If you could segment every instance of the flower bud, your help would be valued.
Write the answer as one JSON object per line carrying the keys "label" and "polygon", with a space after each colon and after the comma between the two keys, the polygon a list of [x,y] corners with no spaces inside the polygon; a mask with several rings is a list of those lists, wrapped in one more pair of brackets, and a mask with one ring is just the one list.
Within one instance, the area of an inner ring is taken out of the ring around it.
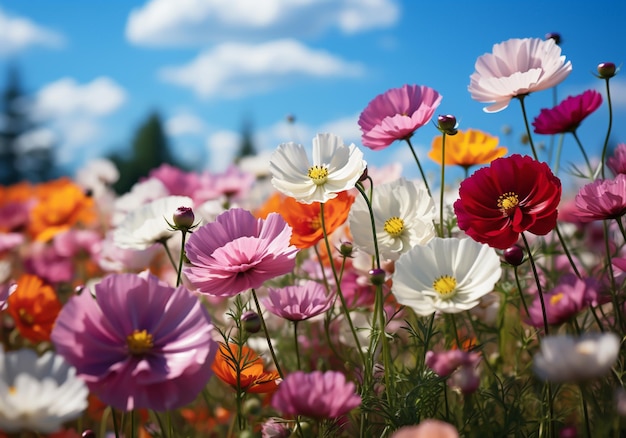
{"label": "flower bud", "polygon": [[353,246],[352,242],[347,241],[343,241],[345,242],[342,242],[339,248],[340,254],[344,257],[351,257],[354,249]]}
{"label": "flower bud", "polygon": [[559,438],[575,438],[578,436],[577,431],[575,426],[571,425],[567,426],[566,426],[560,430],[559,434]]}
{"label": "flower bud", "polygon": [[369,274],[371,283],[378,286],[384,284],[386,276],[386,274],[384,270],[380,269],[372,269],[367,273]]}
{"label": "flower bud", "polygon": [[194,223],[195,217],[192,208],[182,206],[177,208],[177,209],[173,216],[173,223],[177,229],[181,229],[188,230],[194,227]]}
{"label": "flower bud", "polygon": [[261,327],[261,320],[259,316],[256,312],[252,311],[247,311],[242,314],[241,319],[242,325],[245,330],[250,333],[256,333],[260,331]]}
{"label": "flower bud", "polygon": [[358,182],[362,182],[366,180],[367,180],[368,176],[368,169],[366,166],[363,172],[359,178]]}
{"label": "flower bud", "polygon": [[96,436],[94,432],[90,429],[87,429],[83,431],[81,435],[82,438],[96,438]]}
{"label": "flower bud", "polygon": [[547,40],[551,39],[554,40],[557,45],[560,45],[562,41],[562,38],[560,34],[556,32],[550,32],[545,35],[545,39]]}
{"label": "flower bud", "polygon": [[[291,431],[285,424],[281,419],[271,418],[262,425],[262,438],[287,438],[291,435]],[[302,424],[302,421],[299,423]]]}
{"label": "flower bud", "polygon": [[600,78],[605,79],[611,78],[612,77],[616,75],[617,69],[615,64],[611,62],[603,62],[598,65],[597,70]]}
{"label": "flower bud", "polygon": [[244,401],[243,407],[243,414],[248,415],[256,416],[260,414],[262,410],[262,406],[260,400],[257,398],[249,398]]}
{"label": "flower bud", "polygon": [[450,135],[455,135],[457,132],[457,121],[455,116],[451,115],[438,115],[438,121],[437,128],[443,133]]}
{"label": "flower bud", "polygon": [[518,245],[513,245],[503,251],[503,256],[505,261],[509,264],[513,266],[518,266],[522,264],[524,260],[524,252],[523,248]]}

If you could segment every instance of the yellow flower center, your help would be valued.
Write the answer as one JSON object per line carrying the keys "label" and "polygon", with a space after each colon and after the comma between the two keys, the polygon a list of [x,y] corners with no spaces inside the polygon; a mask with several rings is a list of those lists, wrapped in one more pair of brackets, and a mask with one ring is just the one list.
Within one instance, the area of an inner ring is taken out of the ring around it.
{"label": "yellow flower center", "polygon": [[555,305],[559,303],[564,297],[564,294],[562,293],[557,293],[551,297],[550,300],[550,304],[554,306]]}
{"label": "yellow flower center", "polygon": [[142,354],[150,350],[153,346],[153,336],[145,330],[138,331],[140,330],[135,329],[132,334],[127,336],[127,343],[129,350],[131,354],[136,355]]}
{"label": "yellow flower center", "polygon": [[503,216],[509,216],[514,208],[519,204],[519,199],[517,194],[513,192],[508,192],[499,196],[497,203],[498,208],[502,211]]}
{"label": "yellow flower center", "polygon": [[455,278],[451,276],[447,275],[443,275],[437,279],[433,282],[433,287],[435,291],[439,294],[440,298],[446,300],[452,298],[456,293],[456,288],[457,282]]}
{"label": "yellow flower center", "polygon": [[327,179],[328,175],[328,170],[323,166],[315,165],[310,167],[308,171],[308,177],[317,185],[321,185],[325,183]]}
{"label": "yellow flower center", "polygon": [[403,233],[404,229],[404,221],[400,218],[395,216],[390,218],[386,221],[384,225],[384,229],[387,233],[393,237],[398,237]]}
{"label": "yellow flower center", "polygon": [[20,319],[24,324],[29,326],[33,325],[34,321],[34,317],[23,308],[18,309],[18,314]]}

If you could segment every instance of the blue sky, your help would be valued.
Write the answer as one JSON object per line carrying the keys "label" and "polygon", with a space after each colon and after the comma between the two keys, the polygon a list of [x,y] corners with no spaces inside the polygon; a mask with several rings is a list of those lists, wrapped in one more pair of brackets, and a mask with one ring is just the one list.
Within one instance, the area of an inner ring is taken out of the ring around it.
{"label": "blue sky", "polygon": [[[21,70],[24,86],[32,95],[44,130],[35,139],[53,135],[59,145],[58,162],[75,167],[93,158],[127,147],[137,127],[156,109],[163,118],[174,153],[185,162],[216,171],[225,169],[237,147],[244,117],[252,122],[258,151],[272,151],[280,142],[295,141],[308,145],[316,132],[331,131],[359,145],[358,115],[372,98],[388,89],[408,83],[431,86],[444,96],[436,114],[455,114],[462,129],[475,128],[500,136],[501,143],[516,152],[529,152],[518,140],[523,128],[518,101],[500,113],[484,114],[483,105],[472,100],[467,89],[476,58],[492,49],[493,44],[515,37],[544,37],[547,32],[558,32],[563,36],[562,53],[573,63],[573,72],[558,88],[559,99],[592,88],[602,89],[604,83],[592,76],[598,63],[608,60],[622,65],[626,56],[626,33],[623,29],[626,1],[608,0],[595,7],[587,0],[460,1],[430,2],[407,0],[148,0],[138,1],[0,0],[0,86],[5,82],[6,65],[15,61]],[[599,150],[606,131],[607,106],[603,106],[579,128],[580,137],[592,155]],[[611,81],[615,109],[614,142],[626,142],[626,71]],[[406,145],[398,143],[382,152],[365,151],[368,163],[378,166],[395,161],[404,162],[406,176],[417,175]],[[413,139],[429,172],[437,170],[425,155],[437,131],[429,125],[418,131]],[[543,108],[552,106],[552,92],[533,93],[526,101],[532,118]],[[565,138],[565,162],[581,160],[572,138]],[[287,114],[295,115],[296,125],[286,123]],[[501,133],[505,124],[513,129],[508,137]],[[535,140],[549,142],[545,136]]]}

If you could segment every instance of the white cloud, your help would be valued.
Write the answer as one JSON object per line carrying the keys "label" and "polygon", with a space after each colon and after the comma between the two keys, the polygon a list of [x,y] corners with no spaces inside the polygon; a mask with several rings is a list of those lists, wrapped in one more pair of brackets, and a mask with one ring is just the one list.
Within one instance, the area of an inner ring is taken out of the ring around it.
{"label": "white cloud", "polygon": [[232,163],[240,145],[241,139],[240,134],[232,131],[223,130],[215,132],[209,136],[206,141],[206,146],[210,154],[209,159],[209,164],[212,171],[222,171],[227,168],[228,165]]}
{"label": "white cloud", "polygon": [[63,46],[65,42],[65,38],[59,33],[38,25],[30,20],[26,18],[10,15],[5,12],[0,7],[0,56],[9,56],[27,49],[33,46],[42,46],[54,48],[59,48]]}
{"label": "white cloud", "polygon": [[168,119],[165,123],[165,130],[168,135],[173,136],[177,136],[189,134],[201,134],[205,132],[207,128],[205,122],[200,118],[190,112],[185,111],[176,114]]}
{"label": "white cloud", "polygon": [[126,36],[132,42],[139,45],[158,46],[196,45],[231,40],[252,41],[289,37],[306,37],[318,35],[328,30],[337,29],[344,33],[348,34],[392,26],[399,19],[400,9],[397,0],[176,0],[152,0],[143,6],[130,12],[126,27]]}
{"label": "white cloud", "polygon": [[322,50],[312,50],[295,40],[285,39],[257,45],[251,45],[235,43],[225,43],[204,52],[186,65],[174,67],[167,67],[161,70],[160,75],[164,81],[190,88],[198,95],[203,98],[218,96],[233,98],[274,89],[284,84],[286,80],[298,77],[352,77],[361,75],[364,69],[360,64],[347,62]]}
{"label": "white cloud", "polygon": [[50,117],[69,116],[75,114],[81,115],[100,116],[108,115],[118,109],[126,101],[126,93],[123,88],[110,78],[100,76],[89,83],[81,85],[72,78],[63,78],[46,86],[37,93],[35,104],[35,112],[41,117],[45,118]]}

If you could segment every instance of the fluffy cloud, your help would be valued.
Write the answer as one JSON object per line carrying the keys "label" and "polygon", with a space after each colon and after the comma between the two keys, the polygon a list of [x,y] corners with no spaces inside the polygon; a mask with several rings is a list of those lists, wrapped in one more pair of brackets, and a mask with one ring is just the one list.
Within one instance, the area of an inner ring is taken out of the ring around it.
{"label": "fluffy cloud", "polygon": [[206,141],[206,146],[210,154],[210,168],[214,171],[223,171],[233,162],[236,152],[240,148],[241,138],[240,134],[232,131],[222,130],[209,135]]}
{"label": "fluffy cloud", "polygon": [[188,111],[184,111],[176,114],[169,118],[165,123],[165,130],[167,134],[173,137],[190,134],[201,134],[205,132],[207,128],[204,121],[196,115]]}
{"label": "fluffy cloud", "polygon": [[100,77],[84,85],[78,84],[73,78],[64,78],[47,85],[37,93],[35,104],[35,111],[41,118],[60,117],[75,115],[102,116],[110,114],[119,108],[126,101],[126,92],[114,81],[106,77]]}
{"label": "fluffy cloud", "polygon": [[218,96],[232,98],[267,91],[284,84],[286,80],[299,77],[352,77],[362,75],[363,67],[357,63],[350,63],[321,50],[312,50],[295,40],[285,39],[257,45],[251,45],[236,43],[225,43],[202,53],[187,65],[163,68],[160,73],[162,80],[192,89],[196,94],[203,98]]}
{"label": "fluffy cloud", "polygon": [[61,34],[49,29],[40,26],[25,18],[7,14],[0,7],[0,56],[8,56],[22,51],[32,46],[42,46],[56,48],[63,47],[65,40]]}
{"label": "fluffy cloud", "polygon": [[375,28],[389,27],[398,20],[400,11],[397,0],[194,0],[151,0],[145,5],[132,11],[127,21],[126,37],[135,44],[151,46],[169,46],[194,45],[231,40],[253,40],[290,37],[305,37],[318,35],[327,30],[338,29],[346,35]]}

